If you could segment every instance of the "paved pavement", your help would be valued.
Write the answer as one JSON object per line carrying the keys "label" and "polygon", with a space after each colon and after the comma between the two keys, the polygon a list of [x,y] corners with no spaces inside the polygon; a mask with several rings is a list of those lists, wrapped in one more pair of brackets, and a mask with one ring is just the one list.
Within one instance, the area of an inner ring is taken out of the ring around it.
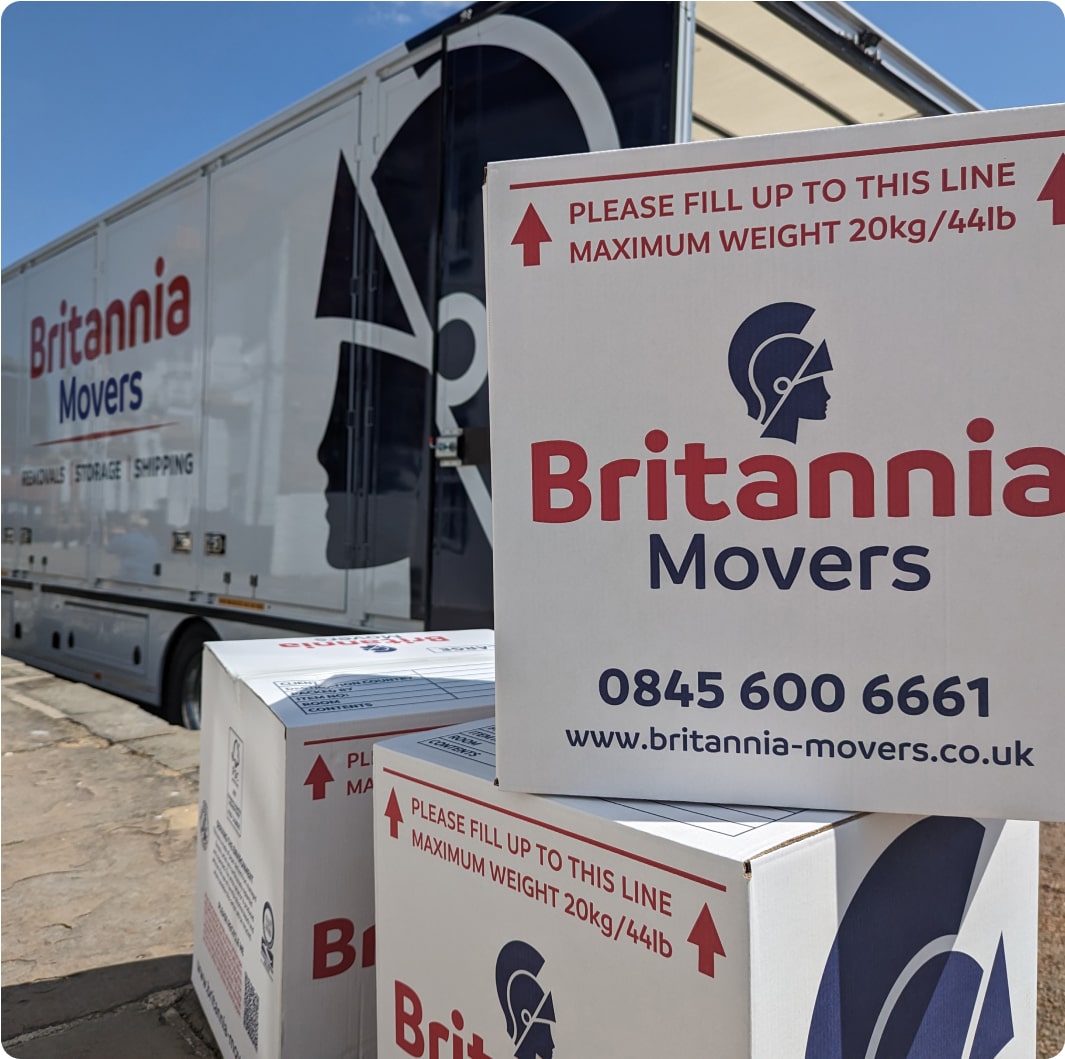
{"label": "paved pavement", "polygon": [[171,1059],[219,1056],[190,984],[193,923],[199,748],[199,734],[174,727],[131,703],[3,657],[0,834],[2,849],[0,949],[0,1037],[7,1054],[18,1059]]}

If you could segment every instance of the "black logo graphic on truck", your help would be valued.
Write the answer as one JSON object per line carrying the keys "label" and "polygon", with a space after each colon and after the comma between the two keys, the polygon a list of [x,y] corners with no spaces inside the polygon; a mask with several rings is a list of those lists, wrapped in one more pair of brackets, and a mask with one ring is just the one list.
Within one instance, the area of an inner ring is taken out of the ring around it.
{"label": "black logo graphic on truck", "polygon": [[[431,595],[436,619],[491,622],[492,538],[482,186],[484,166],[491,161],[650,145],[671,140],[674,13],[665,5],[609,5],[594,19],[579,5],[531,6],[528,14],[451,23],[445,48],[396,75],[397,90],[379,155],[366,146],[357,158],[340,155],[314,317],[352,321],[351,340],[339,343],[334,398],[317,455],[327,477],[327,562],[338,569],[365,569],[410,560],[411,617],[425,617]],[[459,466],[434,459],[434,437],[459,438]],[[535,110],[537,121],[514,120]],[[407,42],[412,50],[423,48],[424,39]]]}

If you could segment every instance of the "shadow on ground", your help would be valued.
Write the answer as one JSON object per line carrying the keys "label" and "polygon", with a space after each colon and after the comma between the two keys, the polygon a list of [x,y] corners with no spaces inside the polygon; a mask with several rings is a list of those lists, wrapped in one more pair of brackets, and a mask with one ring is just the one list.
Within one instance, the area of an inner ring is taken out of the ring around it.
{"label": "shadow on ground", "polygon": [[191,985],[191,955],[162,957],[93,969],[69,976],[6,987],[0,990],[0,1023],[5,1052],[15,1059],[115,1059],[183,1059],[216,1059],[219,1054]]}

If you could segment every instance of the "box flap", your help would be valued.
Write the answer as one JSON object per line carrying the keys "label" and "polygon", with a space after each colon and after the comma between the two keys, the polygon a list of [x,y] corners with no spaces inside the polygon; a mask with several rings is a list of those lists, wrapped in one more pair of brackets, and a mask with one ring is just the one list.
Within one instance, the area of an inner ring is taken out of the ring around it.
{"label": "box flap", "polygon": [[[378,720],[393,712],[408,716],[436,712],[445,707],[495,705],[494,656],[489,645],[480,650],[464,650],[459,654],[430,655],[424,652],[417,658],[402,655],[340,658],[336,655],[320,659],[318,668],[276,670],[247,677],[243,680],[250,690],[288,727],[301,727],[337,721],[349,721],[356,717]],[[440,649],[455,645],[436,645]]]}
{"label": "box flap", "polygon": [[369,635],[310,637],[293,637],[275,640],[266,639],[230,640],[207,643],[206,648],[233,677],[244,677],[281,671],[290,672],[300,669],[315,670],[329,666],[337,668],[352,665],[362,666],[424,658],[432,658],[494,650],[494,631],[489,629],[440,632],[385,633]]}

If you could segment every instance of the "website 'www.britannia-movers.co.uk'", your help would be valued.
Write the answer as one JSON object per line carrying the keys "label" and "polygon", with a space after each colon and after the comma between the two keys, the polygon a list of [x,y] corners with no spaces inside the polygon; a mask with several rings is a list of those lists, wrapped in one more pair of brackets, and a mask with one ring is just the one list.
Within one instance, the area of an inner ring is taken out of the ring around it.
{"label": "website 'www.britannia-movers.co.uk'", "polygon": [[661,731],[652,726],[648,730],[564,729],[570,747],[600,750],[750,755],[786,758],[792,755],[814,759],[856,759],[954,765],[1036,766],[1033,758],[1034,748],[1016,739],[1012,745],[994,745],[982,748],[972,744],[943,743],[937,746],[924,741],[897,741],[877,739],[854,739],[810,738],[795,742],[764,729],[761,734],[729,735],[702,732],[686,727],[679,732]]}

